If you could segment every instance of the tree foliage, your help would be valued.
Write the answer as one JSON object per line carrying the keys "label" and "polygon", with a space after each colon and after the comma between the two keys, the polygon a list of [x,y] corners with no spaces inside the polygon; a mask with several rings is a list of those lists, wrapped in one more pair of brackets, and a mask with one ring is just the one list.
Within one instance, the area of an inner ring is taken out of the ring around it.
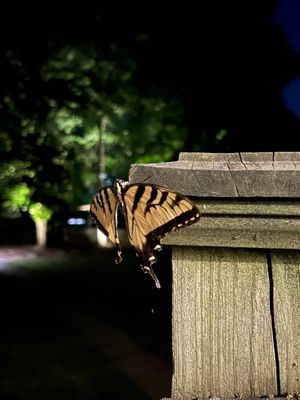
{"label": "tree foliage", "polygon": [[[60,7],[60,12],[49,4],[48,19],[42,18],[44,10],[36,3],[33,14],[26,2],[17,14],[13,8],[3,18],[0,30],[2,40],[0,44],[0,174],[1,184],[13,192],[18,185],[26,185],[30,190],[30,201],[43,204],[52,209],[60,209],[67,205],[74,207],[89,200],[91,195],[97,188],[99,156],[99,131],[104,117],[106,122],[103,136],[106,149],[106,171],[109,177],[126,178],[130,163],[168,160],[181,149],[199,151],[252,151],[295,150],[299,145],[299,121],[285,109],[282,97],[282,87],[300,74],[300,58],[287,43],[281,29],[272,20],[276,6],[275,0],[264,2],[203,4],[200,14],[197,4],[180,5],[157,2],[130,4],[111,2]],[[22,35],[16,33],[19,27]]]}
{"label": "tree foliage", "polygon": [[[98,188],[99,140],[101,121],[104,117],[107,122],[103,134],[105,149],[106,172],[109,178],[127,178],[130,164],[138,162],[164,161],[169,159],[182,147],[185,137],[186,131],[182,126],[182,109],[178,101],[167,101],[165,98],[141,95],[132,81],[135,65],[130,59],[123,58],[116,49],[112,49],[110,58],[105,58],[92,46],[75,47],[65,45],[42,64],[39,71],[41,97],[35,107],[21,104],[12,96],[1,104],[9,122],[0,132],[4,145],[1,150],[5,162],[0,167],[0,174],[7,187],[9,202],[13,204],[12,197],[16,190],[20,192],[28,187],[30,202],[54,210],[66,205],[73,207],[90,201],[91,194]],[[7,210],[12,210],[7,201],[3,203]],[[25,209],[15,204],[19,211]],[[26,94],[27,102],[31,94]]]}

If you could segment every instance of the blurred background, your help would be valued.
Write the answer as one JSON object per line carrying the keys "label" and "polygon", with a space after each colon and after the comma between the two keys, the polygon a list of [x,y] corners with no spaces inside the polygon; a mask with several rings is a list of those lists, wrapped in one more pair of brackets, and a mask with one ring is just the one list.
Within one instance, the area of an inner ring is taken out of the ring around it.
{"label": "blurred background", "polygon": [[170,249],[164,250],[155,269],[162,283],[162,290],[157,290],[149,277],[142,274],[127,242],[123,222],[120,228],[124,250],[123,265],[114,265],[112,250],[108,242],[97,243],[96,229],[88,215],[88,203],[101,186],[111,184],[115,178],[127,179],[131,164],[176,160],[180,151],[230,152],[241,151],[300,151],[300,3],[294,0],[183,2],[156,1],[132,2],[87,0],[83,3],[60,2],[20,3],[14,1],[0,4],[0,279],[2,308],[0,338],[0,399],[60,399],[85,400],[94,399],[157,399],[170,394],[172,365],[171,332],[171,272]]}

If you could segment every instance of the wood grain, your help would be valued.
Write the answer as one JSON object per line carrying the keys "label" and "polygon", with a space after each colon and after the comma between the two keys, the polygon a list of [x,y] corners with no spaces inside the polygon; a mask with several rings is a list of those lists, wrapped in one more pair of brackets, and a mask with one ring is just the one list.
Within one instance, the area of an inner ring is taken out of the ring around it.
{"label": "wood grain", "polygon": [[163,163],[133,165],[130,171],[130,183],[147,182],[171,188],[189,196],[206,197],[229,197],[233,198],[240,197],[269,197],[300,198],[300,153],[181,153],[178,161]]}
{"label": "wood grain", "polygon": [[173,246],[173,343],[174,371],[172,385],[172,400],[187,400],[217,396],[223,398],[268,396],[300,391],[300,182],[300,152],[256,153],[181,153],[178,161],[143,165],[133,165],[130,174],[130,182],[146,182],[168,187],[194,199],[201,214],[200,220],[195,224],[167,235],[162,242]]}
{"label": "wood grain", "polygon": [[173,342],[174,372],[172,386],[172,399],[180,399],[207,398],[213,396],[225,397],[246,396],[260,396],[276,392],[276,373],[269,303],[269,283],[265,253],[257,251],[175,247],[173,257]]}
{"label": "wood grain", "polygon": [[296,392],[300,392],[300,252],[296,251],[272,251],[271,256],[274,285],[274,312],[276,328],[276,333],[280,365],[280,383],[282,393]]}
{"label": "wood grain", "polygon": [[287,201],[274,199],[265,201],[257,200],[249,200],[243,201],[219,199],[212,200],[204,199],[195,201],[201,214],[200,220],[195,224],[182,230],[174,231],[163,240],[163,244],[174,245],[201,246],[216,247],[243,248],[296,249],[300,248],[300,200]]}
{"label": "wood grain", "polygon": [[244,216],[207,216],[203,215],[197,223],[181,230],[176,231],[166,236],[162,242],[163,244],[172,245],[198,246],[238,248],[300,249],[300,218],[268,218]]}

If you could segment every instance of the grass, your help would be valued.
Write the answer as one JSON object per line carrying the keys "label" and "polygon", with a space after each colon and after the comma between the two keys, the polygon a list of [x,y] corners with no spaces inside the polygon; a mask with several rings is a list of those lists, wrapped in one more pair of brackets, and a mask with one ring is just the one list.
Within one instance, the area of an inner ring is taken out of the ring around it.
{"label": "grass", "polygon": [[[15,262],[11,267],[11,273],[0,274],[0,297],[3,311],[1,317],[0,361],[2,366],[0,381],[0,400],[53,400],[92,400],[101,399],[144,400],[154,398],[145,388],[145,376],[140,379],[134,379],[125,368],[119,368],[119,359],[125,360],[130,371],[130,360],[133,350],[137,348],[141,354],[149,354],[159,360],[163,360],[171,369],[171,309],[170,264],[168,254],[162,254],[161,263],[155,270],[160,274],[162,290],[156,289],[152,280],[140,272],[135,256],[129,251],[124,256],[124,264],[114,265],[110,251],[89,254],[76,254],[60,259],[44,258]],[[120,332],[126,339],[124,343],[129,343],[132,348],[122,349],[123,354],[118,354],[118,339]],[[157,398],[169,395],[170,382],[162,382],[163,393],[157,393]],[[103,328],[112,333],[103,345]]]}

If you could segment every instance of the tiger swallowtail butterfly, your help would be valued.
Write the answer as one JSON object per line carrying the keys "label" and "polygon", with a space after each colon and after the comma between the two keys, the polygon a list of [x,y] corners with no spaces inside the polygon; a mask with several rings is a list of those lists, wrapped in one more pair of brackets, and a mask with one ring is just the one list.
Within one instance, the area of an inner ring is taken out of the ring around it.
{"label": "tiger swallowtail butterfly", "polygon": [[172,190],[159,186],[145,183],[131,184],[122,180],[117,179],[112,186],[103,187],[97,194],[93,196],[90,208],[90,213],[97,226],[112,242],[117,252],[115,262],[118,263],[122,262],[120,243],[117,228],[117,216],[119,207],[124,215],[129,241],[134,248],[139,259],[143,272],[148,274],[154,279],[156,287],[160,289],[160,283],[153,270],[152,266],[157,260],[155,252],[161,250],[161,238],[171,231],[182,228],[198,221],[200,217],[199,209],[186,197]]}

